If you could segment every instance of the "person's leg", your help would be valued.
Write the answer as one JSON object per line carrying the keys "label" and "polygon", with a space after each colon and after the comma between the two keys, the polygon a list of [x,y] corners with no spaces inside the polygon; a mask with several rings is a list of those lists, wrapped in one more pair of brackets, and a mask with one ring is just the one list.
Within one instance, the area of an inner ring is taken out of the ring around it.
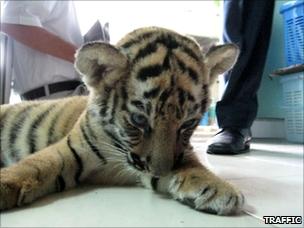
{"label": "person's leg", "polygon": [[[245,0],[241,1],[224,1],[224,32],[223,36],[224,42],[229,43],[231,42],[237,44],[240,48],[240,55],[235,67],[224,76],[228,84],[222,98],[216,105],[216,114],[219,127],[224,129],[215,139],[209,147],[208,153],[237,153],[249,148],[248,139],[250,139],[249,130],[256,116],[258,107],[257,98],[257,93],[261,80],[265,63],[271,32],[272,19],[274,6],[274,0],[261,1],[255,0],[248,1]],[[228,128],[228,132],[224,131]]]}

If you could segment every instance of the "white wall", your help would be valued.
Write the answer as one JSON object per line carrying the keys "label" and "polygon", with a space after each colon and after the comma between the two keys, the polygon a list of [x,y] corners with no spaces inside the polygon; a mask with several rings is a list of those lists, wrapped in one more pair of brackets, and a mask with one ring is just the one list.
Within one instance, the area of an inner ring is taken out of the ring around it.
{"label": "white wall", "polygon": [[175,30],[180,33],[184,33],[203,36],[218,37],[221,33],[220,8],[212,1],[75,1],[80,26],[83,34],[90,28],[98,18],[102,24],[109,22],[110,26],[111,43],[115,43],[127,33],[137,28],[145,26],[160,26]]}

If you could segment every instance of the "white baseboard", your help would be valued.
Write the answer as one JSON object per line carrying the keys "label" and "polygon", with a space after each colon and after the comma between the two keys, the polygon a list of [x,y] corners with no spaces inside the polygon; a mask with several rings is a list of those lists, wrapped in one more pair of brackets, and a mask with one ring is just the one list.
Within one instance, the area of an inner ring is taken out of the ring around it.
{"label": "white baseboard", "polygon": [[251,128],[253,138],[285,138],[285,130],[284,119],[272,118],[260,118],[255,120]]}

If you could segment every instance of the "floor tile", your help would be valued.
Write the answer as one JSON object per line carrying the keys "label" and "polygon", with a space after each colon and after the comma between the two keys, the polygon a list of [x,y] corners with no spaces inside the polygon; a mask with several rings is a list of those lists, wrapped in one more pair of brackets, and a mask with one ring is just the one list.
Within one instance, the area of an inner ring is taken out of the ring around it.
{"label": "floor tile", "polygon": [[[303,216],[303,176],[277,177],[269,177],[265,176],[264,178],[252,178],[236,180],[232,180],[231,182],[240,189],[246,197],[246,201],[245,211],[250,213],[263,220],[263,216]],[[302,225],[295,225],[293,226],[303,227],[303,223]],[[291,227],[290,224],[285,227]],[[282,227],[283,225],[279,225]]]}
{"label": "floor tile", "polygon": [[139,188],[91,188],[87,187],[85,188],[64,193],[60,196],[57,194],[38,201],[32,205],[25,208],[3,213],[1,215],[1,227],[99,227],[258,227],[272,227],[264,224],[259,220],[245,214],[231,217],[210,215],[196,211],[171,199],[153,193],[151,190]]}

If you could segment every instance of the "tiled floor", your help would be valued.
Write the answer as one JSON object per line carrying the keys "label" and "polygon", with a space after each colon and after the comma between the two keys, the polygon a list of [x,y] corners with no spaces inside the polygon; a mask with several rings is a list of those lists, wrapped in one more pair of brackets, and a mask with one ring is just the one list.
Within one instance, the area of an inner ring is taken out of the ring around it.
{"label": "tiled floor", "polygon": [[264,225],[263,216],[277,215],[290,216],[303,216],[303,146],[299,144],[292,144],[276,140],[253,140],[251,153],[234,156],[221,156],[209,155],[205,153],[207,136],[198,132],[193,139],[193,143],[203,162],[212,170],[220,176],[238,186],[243,192],[246,198],[246,203],[243,215],[228,217],[223,217],[200,213],[163,196],[155,194],[149,190],[140,188],[106,188],[88,187],[50,196],[37,202],[30,206],[7,212],[1,214],[1,227],[114,227],[246,227],[275,227],[271,225]]}

